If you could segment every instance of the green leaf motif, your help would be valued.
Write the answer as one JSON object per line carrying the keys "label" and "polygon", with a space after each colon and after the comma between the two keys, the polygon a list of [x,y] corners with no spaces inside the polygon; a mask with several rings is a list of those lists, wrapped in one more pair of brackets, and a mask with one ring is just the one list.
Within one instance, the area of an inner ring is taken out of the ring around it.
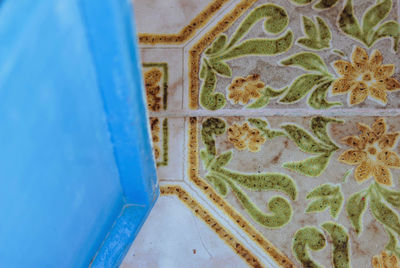
{"label": "green leaf motif", "polygon": [[238,28],[233,35],[229,43],[228,48],[233,46],[245,36],[254,25],[256,23],[261,19],[266,18],[264,25],[265,30],[269,33],[276,34],[280,33],[287,27],[289,22],[289,18],[285,9],[277,5],[271,4],[266,4],[258,7],[251,11],[248,15],[242,22]]}
{"label": "green leaf motif", "polygon": [[347,216],[349,219],[357,234],[360,234],[362,230],[362,216],[366,209],[367,201],[368,196],[366,191],[361,191],[351,195],[347,201],[346,206],[346,210]]}
{"label": "green leaf motif", "polygon": [[384,0],[379,2],[375,5],[368,9],[364,14],[361,25],[362,25],[362,30],[364,37],[366,40],[367,44],[370,43],[369,38],[374,31],[374,27],[387,17],[392,7],[392,0]]}
{"label": "green leaf motif", "polygon": [[319,84],[309,97],[308,102],[309,106],[310,106],[315,109],[328,109],[334,106],[339,106],[343,104],[339,102],[328,102],[326,99],[327,93],[330,87],[333,82],[332,80]]}
{"label": "green leaf motif", "polygon": [[299,101],[306,96],[308,92],[309,92],[323,79],[323,75],[313,74],[304,74],[294,79],[296,80],[292,83],[287,92],[279,101],[279,103],[294,103]]}
{"label": "green leaf motif", "polygon": [[210,181],[217,191],[220,194],[225,197],[227,194],[228,190],[226,182],[222,179],[217,176],[206,175],[206,179]]}
{"label": "green leaf motif", "polygon": [[205,52],[206,55],[210,55],[215,54],[221,51],[225,47],[227,40],[227,36],[224,34],[222,34],[218,36],[211,45]]}
{"label": "green leaf motif", "polygon": [[260,130],[265,137],[270,140],[276,137],[283,136],[285,136],[285,133],[279,130],[275,130],[271,129],[268,128],[268,123],[265,121],[261,119],[253,118],[249,118],[248,120],[250,124]]}
{"label": "green leaf motif", "polygon": [[223,134],[226,130],[226,122],[218,118],[209,118],[203,122],[202,127],[201,133],[202,137],[202,140],[206,148],[207,153],[214,157],[216,155],[215,138],[214,136],[218,136]]}
{"label": "green leaf motif", "polygon": [[207,168],[209,167],[211,163],[214,159],[215,156],[207,152],[207,150],[204,150],[204,149],[200,151],[200,157],[205,167]]}
{"label": "green leaf motif", "polygon": [[385,226],[390,229],[394,231],[398,235],[400,235],[400,220],[398,214],[395,212],[388,206],[382,201],[378,193],[373,189],[372,189],[371,193],[371,197],[370,206],[373,216]]}
{"label": "green leaf motif", "polygon": [[310,52],[302,52],[293,55],[288,58],[281,61],[281,64],[288,66],[297,66],[304,70],[316,72],[319,74],[311,73],[303,74],[296,78],[289,88],[286,94],[278,101],[281,103],[295,103],[303,98],[311,91],[313,91],[308,99],[309,106],[316,109],[327,109],[337,105],[342,105],[341,103],[335,102],[328,102],[326,99],[327,93],[333,81],[332,76],[329,72],[325,63],[317,54]]}
{"label": "green leaf motif", "polygon": [[349,35],[358,40],[363,41],[363,35],[357,18],[356,18],[354,14],[353,1],[351,0],[347,0],[346,4],[339,16],[339,20],[338,21],[339,27],[344,33]]}
{"label": "green leaf motif", "polygon": [[223,167],[229,163],[232,158],[233,153],[231,152],[233,151],[227,151],[220,155],[216,157],[216,158],[213,164],[212,165],[212,169],[220,168]]}
{"label": "green leaf motif", "polygon": [[353,0],[347,0],[346,4],[339,16],[339,28],[345,33],[365,44],[367,47],[371,47],[377,40],[384,38],[393,38],[393,50],[397,52],[400,38],[400,24],[395,21],[389,21],[381,23],[388,15],[392,9],[393,4],[391,0],[384,0],[378,1],[365,12],[362,19],[362,27],[361,29],[358,19],[354,16]]}
{"label": "green leaf motif", "polygon": [[213,62],[212,65],[212,69],[217,73],[222,76],[227,77],[231,77],[232,75],[232,71],[228,64],[227,64],[224,62]]}
{"label": "green leaf motif", "polygon": [[292,209],[289,202],[285,198],[277,196],[272,197],[268,202],[268,208],[271,213],[267,214],[258,209],[246,194],[241,189],[237,187],[235,183],[230,180],[227,181],[231,188],[233,192],[241,204],[253,219],[260,224],[266,227],[273,229],[280,228],[284,226],[291,220],[292,214]]}
{"label": "green leaf motif", "polygon": [[331,44],[330,44],[332,37],[331,31],[325,21],[320,17],[316,17],[317,25],[308,17],[304,16],[302,18],[303,32],[308,37],[302,37],[297,39],[297,43],[301,46],[311,49],[318,50],[326,49],[331,47]]}
{"label": "green leaf motif", "polygon": [[225,96],[221,93],[215,93],[214,91],[216,87],[216,75],[212,69],[208,66],[205,67],[204,76],[205,78],[200,90],[200,103],[203,107],[208,109],[211,110],[215,110],[220,109],[225,106],[226,101]]}
{"label": "green leaf motif", "polygon": [[336,150],[340,148],[333,142],[328,133],[327,128],[330,123],[344,123],[342,122],[344,121],[333,118],[318,116],[311,118],[311,121],[310,126],[313,133],[318,139],[326,144],[331,146],[331,147]]}
{"label": "green leaf motif", "polygon": [[384,23],[379,26],[377,30],[374,34],[371,39],[371,46],[377,41],[380,39],[385,38],[392,38],[392,47],[393,51],[397,51],[400,39],[400,24],[397,22],[392,20]]}
{"label": "green leaf motif", "polygon": [[338,3],[339,0],[321,0],[313,6],[313,8],[318,10],[322,10],[330,8],[334,6]]}
{"label": "green leaf motif", "polygon": [[281,192],[289,196],[294,201],[297,197],[297,188],[295,183],[293,179],[289,176],[284,174],[278,173],[270,173],[250,174],[235,172],[224,168],[214,170],[219,174],[226,178],[231,180],[243,186],[248,189],[253,190],[273,190]]}
{"label": "green leaf motif", "polygon": [[314,227],[307,226],[300,229],[296,232],[293,239],[292,250],[294,255],[299,262],[302,263],[304,267],[311,268],[322,268],[324,267],[312,259],[308,251],[310,250],[314,251],[318,251],[324,248],[326,244],[326,240],[323,233],[318,229]]}
{"label": "green leaf motif", "polygon": [[339,149],[332,141],[327,132],[327,125],[333,122],[337,123],[341,121],[331,118],[327,118],[318,116],[311,119],[311,128],[314,134],[319,140],[318,142],[309,132],[294,124],[288,124],[280,126],[285,130],[287,136],[294,142],[301,151],[312,154],[317,154],[317,156],[311,157],[301,161],[284,163],[283,167],[303,175],[311,177],[316,177],[321,175],[324,171],[329,163],[329,161],[333,152]]}
{"label": "green leaf motif", "polygon": [[[324,10],[332,7],[335,6],[338,1],[339,0],[321,0],[317,2],[319,3],[314,4],[313,7],[314,9],[319,10]],[[311,0],[290,0],[293,4],[301,6],[309,4],[313,1]]]}
{"label": "green leaf motif", "polygon": [[316,54],[312,52],[301,52],[296,54],[295,54],[286,59],[282,60],[280,63],[285,66],[296,66],[308,71],[316,71],[324,75],[330,74],[329,73],[326,65],[319,55]]}
{"label": "green leaf motif", "polygon": [[280,90],[275,90],[269,87],[266,87],[263,91],[261,96],[249,105],[245,107],[247,108],[254,109],[261,108],[265,107],[269,102],[270,99],[276,98],[283,94],[287,89],[287,87]]}
{"label": "green leaf motif", "polygon": [[310,192],[306,197],[307,200],[314,199],[308,206],[306,210],[307,213],[317,212],[321,212],[330,207],[330,214],[333,218],[337,218],[341,210],[344,198],[343,199],[343,194],[339,186],[335,186],[330,184],[325,184],[317,187]]}
{"label": "green leaf motif", "polygon": [[351,267],[350,262],[349,237],[347,232],[344,227],[336,223],[332,222],[326,222],[321,225],[323,229],[325,229],[331,237],[333,246],[332,252],[333,266],[336,268],[347,268]]}
{"label": "green leaf motif", "polygon": [[385,229],[385,230],[389,237],[389,241],[384,248],[393,254],[395,254],[399,259],[400,257],[400,251],[399,242],[397,238],[394,233],[386,228]]}
{"label": "green leaf motif", "polygon": [[318,154],[319,153],[325,153],[330,151],[330,147],[322,143],[315,140],[310,133],[305,130],[299,126],[298,126],[294,124],[288,124],[280,126],[285,130],[285,131],[287,135],[292,141],[296,143],[297,147],[301,150],[306,153]]}
{"label": "green leaf motif", "polygon": [[283,167],[295,172],[299,173],[299,174],[311,177],[317,177],[321,175],[324,171],[329,163],[330,157],[331,157],[331,153],[325,153],[320,155],[312,157],[306,159],[301,161],[289,162],[283,164]]}
{"label": "green leaf motif", "polygon": [[228,50],[224,53],[220,54],[217,58],[210,59],[214,61],[217,60],[219,61],[224,60],[228,60],[240,57],[254,55],[277,55],[286,52],[292,46],[293,42],[293,32],[289,30],[281,37],[275,39],[257,38],[246,40]]}
{"label": "green leaf motif", "polygon": [[388,189],[383,186],[379,185],[381,184],[376,184],[377,189],[382,197],[390,204],[395,207],[398,208],[400,208],[400,191],[396,191]]}

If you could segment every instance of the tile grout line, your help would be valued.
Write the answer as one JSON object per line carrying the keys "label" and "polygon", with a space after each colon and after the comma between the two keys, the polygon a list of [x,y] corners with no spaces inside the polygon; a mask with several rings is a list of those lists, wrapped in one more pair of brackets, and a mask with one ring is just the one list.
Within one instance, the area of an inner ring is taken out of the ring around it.
{"label": "tile grout line", "polygon": [[150,112],[150,117],[203,117],[214,116],[219,117],[242,116],[275,116],[296,117],[303,116],[301,117],[318,115],[327,116],[343,116],[347,117],[352,116],[400,116],[400,109],[376,109],[350,108],[330,110],[315,110],[294,108],[292,109],[261,109],[257,110],[233,109],[227,109],[216,111],[182,109],[182,110],[155,112]]}

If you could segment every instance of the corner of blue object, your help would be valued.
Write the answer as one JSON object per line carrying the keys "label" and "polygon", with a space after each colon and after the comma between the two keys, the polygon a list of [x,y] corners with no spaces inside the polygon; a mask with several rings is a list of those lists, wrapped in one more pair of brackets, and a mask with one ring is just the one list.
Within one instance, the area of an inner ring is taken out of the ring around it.
{"label": "corner of blue object", "polygon": [[133,7],[128,0],[47,0],[39,1],[23,0],[19,1],[5,0],[0,3],[0,238],[0,267],[118,267],[159,195],[155,166],[151,148],[141,73],[141,68],[133,21]]}

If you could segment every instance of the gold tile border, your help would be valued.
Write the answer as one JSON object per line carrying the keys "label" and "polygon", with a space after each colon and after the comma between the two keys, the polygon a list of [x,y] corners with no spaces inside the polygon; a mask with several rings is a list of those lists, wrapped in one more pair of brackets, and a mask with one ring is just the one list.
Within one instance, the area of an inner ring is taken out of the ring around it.
{"label": "gold tile border", "polygon": [[157,44],[179,44],[183,43],[189,39],[195,34],[197,30],[204,26],[215,14],[219,10],[227,3],[231,0],[215,0],[208,4],[206,8],[199,13],[188,25],[183,28],[176,34],[162,34],[140,33],[138,34],[139,38],[139,43],[142,44],[156,45]]}
{"label": "gold tile border", "polygon": [[238,255],[251,267],[259,268],[264,267],[258,258],[252,254],[250,250],[243,245],[234,237],[230,231],[226,229],[196,200],[184,189],[180,186],[176,185],[165,185],[160,187],[160,191],[162,195],[175,195],[198,217],[214,231],[226,244],[232,248],[237,255]]}
{"label": "gold tile border", "polygon": [[232,207],[232,206],[219,196],[213,188],[204,180],[198,176],[198,169],[199,165],[198,161],[198,149],[197,118],[193,117],[189,117],[189,137],[188,144],[189,148],[188,157],[189,162],[188,171],[190,181],[194,183],[197,187],[201,189],[206,196],[219,208],[227,215],[254,241],[279,265],[284,268],[292,268],[296,267],[294,263],[270,242]]}
{"label": "gold tile border", "polygon": [[189,108],[195,110],[193,109],[198,109],[199,81],[199,74],[200,56],[204,49],[209,46],[216,37],[221,33],[225,31],[248,9],[259,0],[243,0],[237,4],[233,10],[224,16],[222,20],[220,21],[195,44],[189,51],[188,65],[189,71]]}

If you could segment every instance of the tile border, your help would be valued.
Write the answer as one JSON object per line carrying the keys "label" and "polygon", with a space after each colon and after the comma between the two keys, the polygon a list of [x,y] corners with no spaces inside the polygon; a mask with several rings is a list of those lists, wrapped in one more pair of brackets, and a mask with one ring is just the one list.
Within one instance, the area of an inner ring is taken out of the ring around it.
{"label": "tile border", "polygon": [[216,233],[226,244],[232,248],[234,252],[238,255],[251,267],[264,267],[259,259],[248,249],[237,240],[229,230],[225,229],[219,221],[214,218],[210,212],[209,212],[194,198],[184,189],[178,185],[164,185],[160,187],[161,195],[165,196],[170,195],[174,195],[181,201],[198,217]]}
{"label": "tile border", "polygon": [[190,23],[183,28],[176,34],[163,34],[141,33],[138,34],[139,38],[139,43],[145,45],[168,44],[181,44],[193,37],[197,30],[204,26],[222,7],[231,0],[214,0],[208,4],[206,8],[201,11]]}

